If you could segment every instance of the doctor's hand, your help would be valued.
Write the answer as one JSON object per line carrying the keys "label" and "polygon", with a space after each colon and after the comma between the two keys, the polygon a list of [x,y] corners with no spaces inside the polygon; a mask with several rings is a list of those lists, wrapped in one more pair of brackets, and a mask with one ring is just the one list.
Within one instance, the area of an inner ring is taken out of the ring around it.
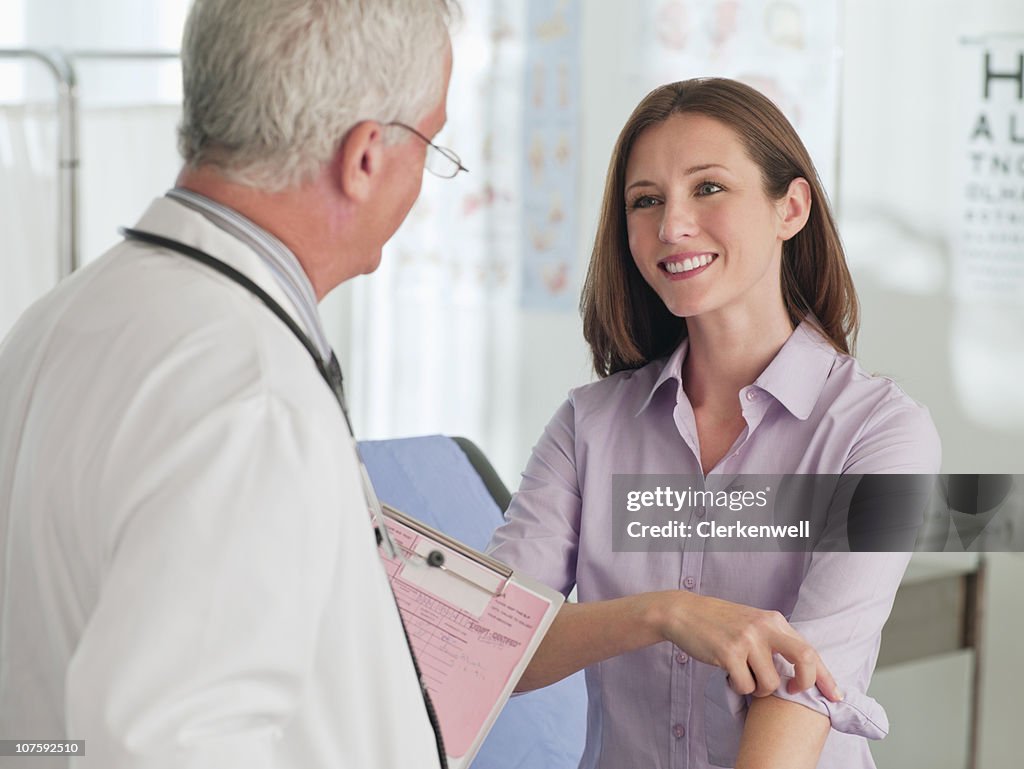
{"label": "doctor's hand", "polygon": [[739,695],[767,696],[777,689],[781,680],[772,659],[773,653],[778,653],[794,665],[795,675],[786,688],[792,695],[816,684],[823,695],[833,702],[841,701],[843,694],[815,649],[799,635],[779,612],[763,610],[707,596],[697,595],[683,591],[649,592],[654,621],[664,639],[670,641],[696,659],[723,668],[728,674],[731,688]]}

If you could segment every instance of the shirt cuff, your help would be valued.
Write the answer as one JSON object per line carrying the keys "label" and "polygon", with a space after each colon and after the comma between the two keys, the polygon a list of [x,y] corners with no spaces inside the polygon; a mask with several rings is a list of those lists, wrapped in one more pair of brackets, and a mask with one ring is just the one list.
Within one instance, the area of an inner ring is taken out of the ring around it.
{"label": "shirt cuff", "polygon": [[[829,717],[832,729],[844,733],[863,737],[874,740],[883,739],[889,733],[889,721],[884,708],[864,691],[857,687],[847,685],[848,682],[839,682],[845,698],[839,702],[833,702],[826,698],[816,686],[795,694],[790,694],[787,690],[788,683],[794,676],[794,667],[777,653],[773,659],[780,678],[780,684],[773,695],[801,704]],[[732,690],[728,689],[729,693],[737,697]]]}
{"label": "shirt cuff", "polygon": [[[793,678],[793,668],[787,661],[775,654],[775,664],[780,676],[780,684],[773,694],[783,699],[801,704],[828,717],[835,731],[879,741],[889,733],[889,723],[885,710],[878,702],[863,691],[840,685],[845,695],[841,702],[831,702],[815,686],[793,695],[787,691],[788,682]],[[737,695],[730,687],[724,670],[716,669],[709,679],[705,693],[705,729],[707,737],[708,759],[713,766],[732,767],[735,763],[752,695]]]}

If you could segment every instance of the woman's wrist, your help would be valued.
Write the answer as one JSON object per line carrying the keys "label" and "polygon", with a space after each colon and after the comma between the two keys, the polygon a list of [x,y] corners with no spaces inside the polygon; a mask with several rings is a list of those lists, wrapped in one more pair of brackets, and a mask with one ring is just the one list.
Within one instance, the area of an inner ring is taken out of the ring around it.
{"label": "woman's wrist", "polygon": [[644,614],[644,624],[650,634],[656,637],[657,641],[671,641],[678,644],[679,639],[685,636],[686,616],[692,603],[700,597],[675,589],[644,594],[645,601]]}

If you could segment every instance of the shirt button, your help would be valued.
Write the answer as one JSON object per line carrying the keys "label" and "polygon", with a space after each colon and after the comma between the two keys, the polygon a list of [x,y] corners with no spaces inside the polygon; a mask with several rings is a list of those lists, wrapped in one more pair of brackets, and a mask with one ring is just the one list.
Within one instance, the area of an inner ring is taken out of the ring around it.
{"label": "shirt button", "polygon": [[688,654],[684,652],[680,651],[676,655],[675,659],[678,664],[682,665],[687,663],[689,658]]}
{"label": "shirt button", "polygon": [[678,739],[684,738],[686,732],[685,727],[681,724],[675,724],[672,728],[673,735]]}
{"label": "shirt button", "polygon": [[696,583],[696,579],[691,576],[687,576],[684,580],[684,587],[691,590],[695,587]]}
{"label": "shirt button", "polygon": [[757,396],[756,392],[752,390],[748,390],[746,394],[746,399],[749,401],[754,401],[757,397]]}

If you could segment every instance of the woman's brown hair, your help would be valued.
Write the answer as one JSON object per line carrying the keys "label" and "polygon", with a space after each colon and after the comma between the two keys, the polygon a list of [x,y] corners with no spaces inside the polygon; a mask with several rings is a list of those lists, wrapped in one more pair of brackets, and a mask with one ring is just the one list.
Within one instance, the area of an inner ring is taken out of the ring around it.
{"label": "woman's brown hair", "polygon": [[729,79],[701,78],[664,85],[651,92],[638,104],[618,137],[610,163],[596,238],[580,302],[585,338],[591,348],[595,371],[601,378],[622,370],[637,368],[670,353],[687,335],[686,321],[670,313],[639,272],[629,252],[624,194],[625,170],[634,142],[643,131],[677,114],[698,113],[719,121],[736,133],[750,158],[760,167],[765,194],[774,201],[785,195],[792,179],[805,178],[811,189],[811,211],[804,229],[783,244],[781,282],[784,303],[794,328],[811,312],[825,337],[841,352],[850,354],[859,324],[858,301],[826,195],[808,153],[792,125],[770,100],[750,86]]}

